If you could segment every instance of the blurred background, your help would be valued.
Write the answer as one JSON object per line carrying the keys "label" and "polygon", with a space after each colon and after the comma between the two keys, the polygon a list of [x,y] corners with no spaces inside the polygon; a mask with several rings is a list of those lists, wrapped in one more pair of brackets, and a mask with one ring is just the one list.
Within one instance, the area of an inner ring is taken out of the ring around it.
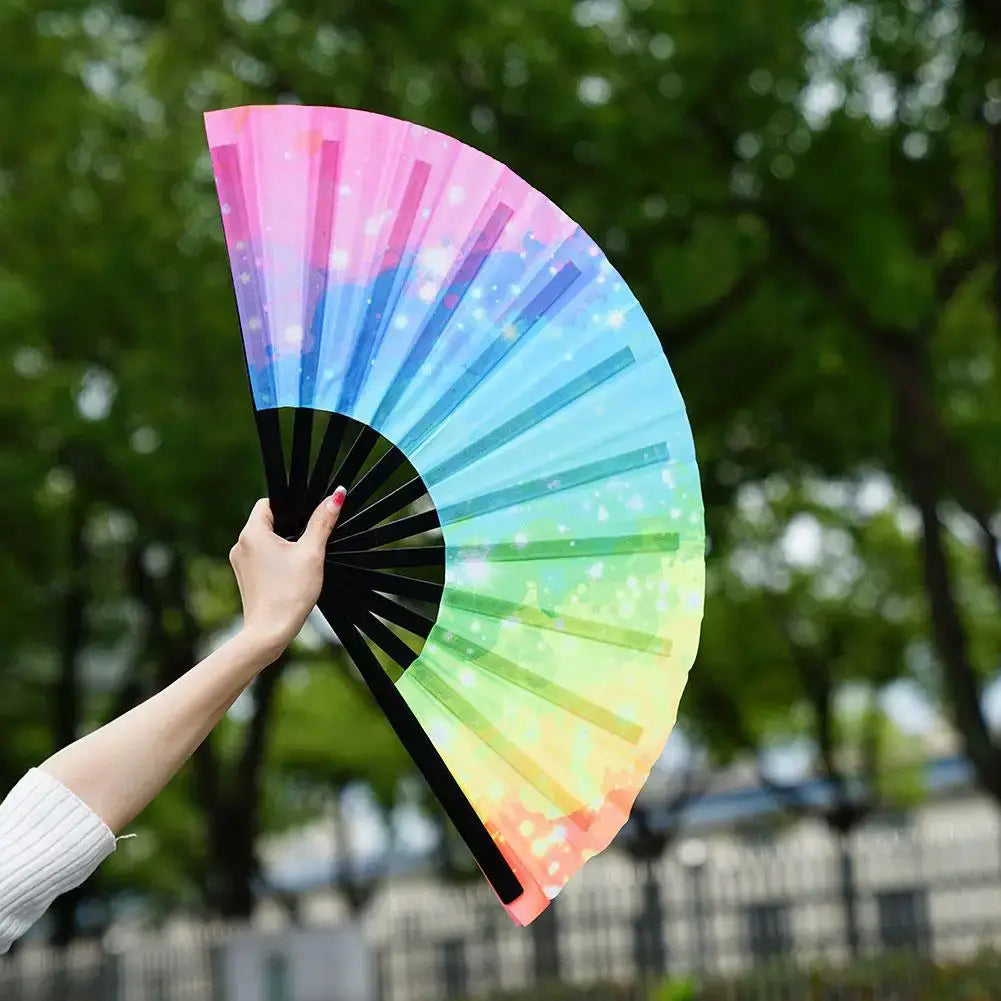
{"label": "blurred background", "polygon": [[252,689],[91,883],[64,899],[0,967],[0,995],[25,1001],[314,1001],[808,999],[981,999],[1001,997],[1001,407],[1001,10],[990,0],[150,0],[2,0],[0,33],[0,792],[46,755],[165,685],[232,630],[239,605],[225,556],[262,484],[230,280],[201,118],[205,109],[273,101],[357,106],[429,124],[496,156],[549,195],[598,240],[648,309],[687,400],[702,469],[710,543],[706,630],[675,735],[623,833],[529,930],[513,928],[414,776],[405,755],[318,622]]}

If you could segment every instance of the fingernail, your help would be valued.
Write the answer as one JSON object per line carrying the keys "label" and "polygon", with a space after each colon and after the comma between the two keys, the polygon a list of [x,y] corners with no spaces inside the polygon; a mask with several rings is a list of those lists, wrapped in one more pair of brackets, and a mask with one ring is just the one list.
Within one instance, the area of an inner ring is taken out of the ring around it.
{"label": "fingernail", "polygon": [[331,506],[336,510],[341,508],[344,502],[346,495],[346,490],[343,486],[339,486],[334,492],[330,499]]}

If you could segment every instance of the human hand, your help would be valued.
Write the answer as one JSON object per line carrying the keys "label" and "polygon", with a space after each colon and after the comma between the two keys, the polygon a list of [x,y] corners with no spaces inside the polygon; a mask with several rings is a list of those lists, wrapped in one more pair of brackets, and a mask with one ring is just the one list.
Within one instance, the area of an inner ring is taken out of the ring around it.
{"label": "human hand", "polygon": [[243,632],[270,662],[277,658],[298,633],[319,597],[322,583],[326,544],[340,514],[346,492],[341,486],[322,502],[313,514],[302,537],[296,542],[287,541],[274,533],[273,516],[267,499],[258,501],[230,554],[230,561],[237,580],[244,612]]}

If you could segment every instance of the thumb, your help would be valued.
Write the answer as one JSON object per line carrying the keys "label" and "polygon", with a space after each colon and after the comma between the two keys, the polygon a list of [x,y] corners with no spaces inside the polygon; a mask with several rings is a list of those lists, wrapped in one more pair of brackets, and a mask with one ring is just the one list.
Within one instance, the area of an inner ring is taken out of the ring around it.
{"label": "thumb", "polygon": [[317,508],[312,515],[300,540],[309,545],[321,548],[325,546],[331,532],[336,524],[343,506],[346,493],[345,487],[338,487],[331,496],[327,497]]}
{"label": "thumb", "polygon": [[249,535],[262,534],[270,534],[274,529],[273,516],[268,498],[262,498],[256,502],[248,518],[242,534]]}

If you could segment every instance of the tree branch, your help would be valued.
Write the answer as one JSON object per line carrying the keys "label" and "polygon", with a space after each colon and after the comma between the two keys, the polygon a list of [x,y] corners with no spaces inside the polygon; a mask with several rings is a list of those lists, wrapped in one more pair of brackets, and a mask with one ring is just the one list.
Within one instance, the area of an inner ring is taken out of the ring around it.
{"label": "tree branch", "polygon": [[977,248],[958,255],[942,266],[936,277],[934,298],[937,308],[941,309],[947,305],[959,289],[974,273],[984,262],[985,255],[982,248]]}
{"label": "tree branch", "polygon": [[996,505],[968,461],[965,451],[945,426],[922,371],[921,357],[925,349],[918,338],[878,323],[855,293],[839,270],[826,261],[781,218],[766,212],[763,217],[778,241],[815,282],[838,305],[846,319],[865,336],[874,355],[882,367],[913,435],[919,428],[927,446],[925,460],[947,480],[957,501],[971,516],[981,531],[981,544],[987,576],[1001,600],[1001,561],[998,537],[991,525]]}
{"label": "tree branch", "polygon": [[716,327],[729,314],[733,313],[751,299],[760,286],[768,271],[766,262],[760,262],[747,268],[728,290],[712,301],[698,308],[687,315],[676,320],[664,322],[660,338],[665,350],[673,356],[679,351],[687,350],[706,333]]}

